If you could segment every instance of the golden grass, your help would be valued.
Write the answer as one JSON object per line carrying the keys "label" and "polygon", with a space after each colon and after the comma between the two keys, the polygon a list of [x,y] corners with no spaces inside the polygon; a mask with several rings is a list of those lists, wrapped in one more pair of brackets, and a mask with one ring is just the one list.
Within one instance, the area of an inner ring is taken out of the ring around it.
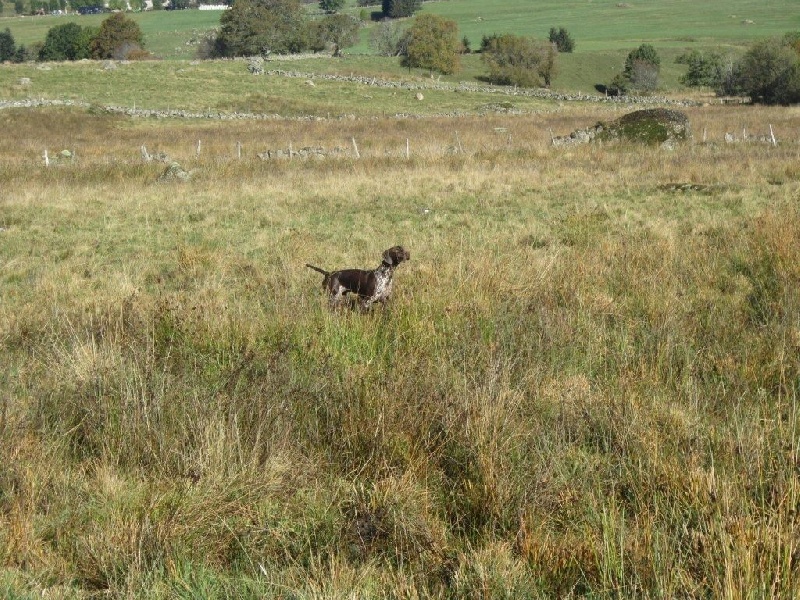
{"label": "golden grass", "polygon": [[[72,111],[2,112],[0,224],[0,338],[2,342],[0,448],[0,590],[11,597],[351,597],[554,597],[791,597],[798,594],[798,389],[800,385],[800,235],[797,109],[691,108],[695,141],[675,150],[619,145],[551,149],[549,138],[608,118],[607,108],[562,106],[550,114],[516,117],[207,124],[133,121]],[[397,271],[392,305],[368,315],[329,311],[307,262],[327,267],[373,266],[386,246],[406,244],[413,257]],[[254,154],[269,148],[350,146],[354,137],[362,154],[315,161],[261,161]],[[139,146],[166,153],[194,174],[189,182],[157,182],[165,164],[142,162]],[[761,131],[771,123],[781,144],[722,144],[724,131]],[[43,166],[43,148],[75,150],[75,159]],[[678,181],[706,186],[686,193],[663,187]]]}

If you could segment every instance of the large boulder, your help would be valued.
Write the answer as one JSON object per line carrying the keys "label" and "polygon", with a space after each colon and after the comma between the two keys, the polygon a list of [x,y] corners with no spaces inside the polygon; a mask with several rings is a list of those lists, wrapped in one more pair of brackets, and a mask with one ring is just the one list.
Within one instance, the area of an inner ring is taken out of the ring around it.
{"label": "large boulder", "polygon": [[567,145],[591,142],[595,140],[607,141],[616,140],[622,140],[671,146],[677,142],[686,140],[691,137],[689,121],[687,115],[680,111],[661,108],[654,108],[635,111],[622,116],[618,119],[609,123],[601,122],[592,127],[575,131],[568,136],[557,137],[553,138],[553,145]]}
{"label": "large boulder", "polygon": [[650,144],[661,144],[668,142],[684,141],[690,137],[690,127],[687,115],[680,111],[661,108],[654,108],[641,110],[626,114],[606,126],[600,134],[598,139],[621,139],[642,142]]}

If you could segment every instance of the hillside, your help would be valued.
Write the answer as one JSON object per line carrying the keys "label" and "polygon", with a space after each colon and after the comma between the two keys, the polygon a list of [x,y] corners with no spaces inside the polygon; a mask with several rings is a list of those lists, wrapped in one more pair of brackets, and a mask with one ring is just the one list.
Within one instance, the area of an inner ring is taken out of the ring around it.
{"label": "hillside", "polygon": [[[567,27],[577,42],[575,54],[561,55],[558,73],[553,84],[556,89],[591,92],[596,84],[608,82],[620,68],[627,53],[644,41],[653,43],[664,56],[662,78],[666,89],[677,89],[681,67],[673,64],[676,56],[688,49],[709,49],[737,54],[749,42],[800,28],[800,16],[792,0],[779,0],[767,4],[745,0],[694,2],[686,0],[648,0],[626,3],[612,1],[578,2],[505,0],[493,3],[490,11],[482,0],[451,0],[425,3],[423,9],[456,20],[461,35],[469,39],[473,48],[477,48],[483,35],[510,32],[544,38],[551,27]],[[145,35],[146,47],[157,56],[169,60],[194,58],[198,41],[204,33],[218,26],[219,12],[190,10],[186,11],[158,11],[131,15],[139,23]],[[8,6],[0,19],[0,27],[8,27],[18,43],[29,44],[43,40],[49,27],[69,21],[98,26],[103,15],[24,17],[11,17],[13,10]],[[346,52],[351,56],[369,54],[368,39],[374,23],[365,20],[360,43]],[[477,56],[466,61],[465,71],[454,79],[474,80],[485,71]],[[380,60],[380,70],[400,71],[395,60]],[[352,1],[346,11],[358,17],[362,11]]]}

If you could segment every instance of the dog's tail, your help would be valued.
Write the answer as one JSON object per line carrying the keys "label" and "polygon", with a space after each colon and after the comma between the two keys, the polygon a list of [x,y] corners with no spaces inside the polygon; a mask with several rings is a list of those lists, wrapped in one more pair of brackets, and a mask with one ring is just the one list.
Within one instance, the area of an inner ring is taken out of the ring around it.
{"label": "dog's tail", "polygon": [[310,264],[306,263],[306,267],[310,268],[326,276],[330,275],[330,272],[329,272],[318,267]]}

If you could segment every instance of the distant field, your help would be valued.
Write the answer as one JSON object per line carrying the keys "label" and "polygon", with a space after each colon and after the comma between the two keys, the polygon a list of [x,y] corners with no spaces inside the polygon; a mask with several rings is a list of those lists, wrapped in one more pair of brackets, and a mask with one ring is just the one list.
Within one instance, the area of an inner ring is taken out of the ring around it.
{"label": "distant field", "polygon": [[[800,11],[795,0],[775,0],[767,3],[748,0],[697,2],[686,0],[642,0],[624,3],[613,0],[601,0],[577,2],[508,0],[492,3],[491,9],[481,0],[451,0],[424,4],[423,10],[442,15],[458,21],[460,35],[468,37],[474,50],[484,35],[511,32],[542,38],[547,36],[550,27],[567,27],[576,41],[576,55],[562,60],[562,76],[565,87],[577,89],[582,86],[576,79],[585,79],[581,72],[605,72],[631,49],[644,41],[654,43],[659,50],[677,52],[688,47],[737,48],[753,40],[800,28]],[[142,26],[148,50],[166,60],[193,58],[195,54],[194,40],[202,33],[218,26],[220,13],[215,11],[158,11],[131,15]],[[4,17],[0,17],[0,28],[9,28],[18,43],[29,44],[44,40],[48,28],[70,21],[97,26],[102,21],[103,15],[76,16],[14,17],[12,5],[6,4]],[[359,44],[348,51],[351,55],[369,53],[368,38],[374,23],[366,23]],[[350,0],[346,11],[357,16],[363,12]],[[364,9],[367,13],[378,7]]]}
{"label": "distant field", "polygon": [[[577,42],[576,53],[625,48],[642,40],[667,45],[683,45],[687,43],[718,45],[738,44],[800,28],[800,12],[796,2],[789,0],[762,2],[743,0],[696,2],[688,0],[641,0],[621,4],[615,0],[573,1],[544,0],[533,3],[523,0],[507,0],[493,3],[490,9],[483,0],[452,0],[441,2],[425,2],[422,11],[440,14],[457,21],[461,35],[467,36],[476,48],[484,34],[511,32],[545,38],[550,27],[567,27]],[[219,11],[159,11],[131,15],[140,23],[150,49],[166,58],[183,58],[187,53],[182,46],[194,33],[216,27],[219,22]],[[13,16],[13,8],[7,4],[0,21],[0,28],[10,28],[18,43],[30,43],[43,40],[49,27],[72,20],[82,24],[99,24],[104,15],[24,17]],[[361,12],[354,0],[349,0],[347,11],[358,16]],[[354,51],[368,52],[366,34]],[[374,26],[368,22],[367,30]]]}
{"label": "distant field", "polygon": [[642,41],[657,42],[662,45],[683,45],[689,42],[707,44],[735,44],[800,28],[800,11],[796,2],[785,0],[766,2],[746,0],[696,2],[691,0],[633,0],[629,2],[606,0],[561,1],[557,0],[536,1],[512,0],[488,4],[477,0],[455,0],[425,4],[423,9],[458,21],[461,32],[477,43],[484,34],[510,32],[546,38],[550,27],[566,27],[576,40],[576,52],[581,53],[624,48]]}

